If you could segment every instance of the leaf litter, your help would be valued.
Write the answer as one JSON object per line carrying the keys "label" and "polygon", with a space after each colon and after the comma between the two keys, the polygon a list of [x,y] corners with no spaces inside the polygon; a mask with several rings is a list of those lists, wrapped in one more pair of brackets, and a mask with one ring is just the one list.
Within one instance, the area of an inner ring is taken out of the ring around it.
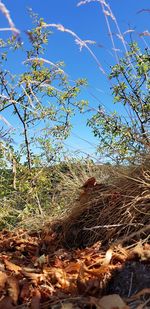
{"label": "leaf litter", "polygon": [[[45,239],[39,236],[38,232],[34,233],[23,230],[18,230],[13,232],[7,232],[7,240],[5,231],[0,232],[0,243],[1,247],[0,262],[0,308],[32,308],[73,309],[78,308],[117,309],[138,308],[150,295],[150,270],[149,259],[150,245],[146,244],[139,244],[131,248],[125,248],[118,246],[104,250],[101,245],[100,241],[89,247],[79,249],[68,249],[61,247],[57,240],[57,235],[49,235],[49,246],[41,246]],[[138,282],[138,272],[141,280],[145,277],[146,287]],[[52,246],[50,251],[50,241]],[[54,246],[54,239],[55,241],[55,249]]]}

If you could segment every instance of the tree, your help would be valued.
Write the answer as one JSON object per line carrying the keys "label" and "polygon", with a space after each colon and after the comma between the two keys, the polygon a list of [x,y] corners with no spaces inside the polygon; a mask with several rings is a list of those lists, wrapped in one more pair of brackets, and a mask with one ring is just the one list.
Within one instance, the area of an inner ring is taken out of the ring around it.
{"label": "tree", "polygon": [[[77,109],[81,111],[87,102],[78,100],[77,99],[81,86],[85,85],[86,81],[83,79],[79,79],[73,82],[70,82],[63,69],[63,63],[57,63],[55,64],[50,61],[45,59],[43,55],[45,51],[46,45],[49,41],[50,31],[42,27],[44,23],[43,19],[38,19],[37,15],[32,13],[35,27],[26,33],[29,42],[23,43],[14,36],[5,41],[1,39],[0,46],[2,50],[0,64],[0,87],[1,113],[7,110],[7,115],[11,115],[12,112],[15,120],[21,127],[20,135],[23,135],[23,141],[20,154],[25,155],[27,164],[30,170],[33,164],[33,160],[36,156],[35,152],[33,156],[33,147],[36,147],[36,152],[40,155],[41,149],[52,150],[54,145],[55,149],[55,157],[57,153],[56,146],[60,147],[60,143],[69,135],[71,127],[71,118]],[[13,57],[15,57],[15,52],[19,49],[27,57],[24,63],[23,73],[12,74],[10,70],[6,69],[10,53],[13,49],[14,54]],[[4,124],[8,123],[8,116],[6,120],[3,116]],[[13,133],[5,131],[3,132],[11,134]],[[29,47],[25,49],[26,43]],[[1,134],[2,137],[4,133]]]}
{"label": "tree", "polygon": [[114,103],[117,103],[124,107],[124,111],[121,115],[116,112],[108,113],[100,105],[98,112],[88,121],[88,125],[92,128],[94,135],[98,137],[100,141],[98,151],[117,161],[117,163],[128,161],[136,162],[139,157],[139,155],[149,153],[150,143],[150,134],[149,130],[150,120],[150,80],[149,76],[150,70],[150,55],[148,49],[141,51],[136,42],[131,42],[129,50],[122,59],[119,60],[119,63],[111,67],[111,72],[108,78],[113,82],[111,88],[114,99]]}

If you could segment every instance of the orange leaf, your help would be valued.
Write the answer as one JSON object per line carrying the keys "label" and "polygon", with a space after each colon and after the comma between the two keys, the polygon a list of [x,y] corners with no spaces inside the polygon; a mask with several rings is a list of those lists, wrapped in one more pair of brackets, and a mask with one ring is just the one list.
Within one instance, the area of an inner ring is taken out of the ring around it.
{"label": "orange leaf", "polygon": [[29,298],[30,292],[30,283],[26,281],[25,281],[22,287],[20,294],[20,298],[23,300],[25,300]]}
{"label": "orange leaf", "polygon": [[81,188],[87,189],[88,188],[94,187],[96,185],[96,181],[95,177],[92,177],[90,178],[85,182]]}
{"label": "orange leaf", "polygon": [[22,270],[21,273],[27,278],[31,280],[36,284],[40,283],[44,281],[44,283],[46,279],[44,275],[44,274],[31,273],[24,270]]}
{"label": "orange leaf", "polygon": [[8,281],[9,292],[9,296],[10,296],[14,304],[16,305],[18,300],[20,290],[18,280],[16,278],[12,277],[10,277]]}
{"label": "orange leaf", "polygon": [[81,268],[81,264],[78,262],[70,262],[69,264],[65,269],[65,271],[70,273],[75,272],[79,272],[80,268]]}
{"label": "orange leaf", "polygon": [[7,280],[7,276],[4,272],[0,272],[0,290],[1,292],[4,288]]}
{"label": "orange leaf", "polygon": [[6,259],[4,259],[5,266],[7,270],[13,271],[15,274],[19,274],[22,268],[19,266],[11,262]]}

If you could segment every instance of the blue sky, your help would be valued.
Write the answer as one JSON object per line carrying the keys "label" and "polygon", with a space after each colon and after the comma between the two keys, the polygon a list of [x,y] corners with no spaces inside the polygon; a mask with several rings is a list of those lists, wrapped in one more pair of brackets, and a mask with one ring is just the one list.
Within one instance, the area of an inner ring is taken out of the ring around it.
{"label": "blue sky", "polygon": [[[112,50],[112,46],[102,11],[98,2],[92,2],[88,4],[77,7],[78,0],[17,0],[12,1],[8,0],[2,0],[9,10],[17,28],[21,31],[22,38],[26,30],[32,27],[30,18],[27,12],[27,8],[32,8],[34,12],[39,14],[40,17],[43,17],[46,23],[51,23],[62,24],[67,28],[72,30],[82,39],[95,41],[96,45],[90,45],[103,67],[108,72],[109,66],[115,63],[114,54]],[[83,49],[80,53],[79,48],[75,43],[73,37],[66,33],[60,32],[53,28],[53,34],[50,38],[46,53],[44,57],[53,62],[64,61],[66,65],[64,70],[69,74],[69,78],[74,80],[79,77],[87,77],[89,85],[82,93],[81,98],[89,100],[89,105],[96,109],[100,102],[105,106],[107,110],[114,110],[113,98],[110,92],[110,86],[105,76],[100,71],[96,63],[87,50]],[[110,0],[109,3],[122,32],[124,32],[130,28],[135,29],[137,39],[139,39],[137,34],[149,29],[149,13],[145,12],[137,13],[142,9],[149,9],[149,0],[120,0]],[[86,114],[83,116],[77,114],[72,121],[74,127],[73,133],[66,143],[71,150],[79,149],[86,153],[92,154],[95,150],[97,142],[93,136],[89,128],[86,127],[86,119],[91,116]],[[22,62],[23,60],[19,54],[18,58],[13,60],[9,65],[11,70],[15,73],[22,69]],[[7,21],[4,16],[0,12],[0,28],[8,26]],[[114,37],[117,47],[123,50],[119,40]],[[116,29],[110,19],[112,32],[116,33]],[[144,47],[144,42],[140,39],[140,44]],[[148,42],[148,37],[144,37],[147,44]],[[120,108],[119,113],[123,112]]]}

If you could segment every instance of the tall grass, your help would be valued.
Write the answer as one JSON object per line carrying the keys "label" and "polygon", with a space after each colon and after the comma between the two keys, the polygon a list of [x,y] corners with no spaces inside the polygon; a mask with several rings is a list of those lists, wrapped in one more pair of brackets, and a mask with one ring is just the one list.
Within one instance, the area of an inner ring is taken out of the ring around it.
{"label": "tall grass", "polygon": [[[17,170],[16,189],[13,188],[13,180],[11,169],[1,177],[0,185],[1,189],[0,200],[0,207],[1,211],[0,220],[0,229],[6,227],[11,229],[15,226],[19,225],[30,228],[43,224],[46,220],[51,221],[52,218],[62,217],[71,211],[72,208],[78,199],[82,191],[82,185],[91,177],[95,177],[98,182],[107,183],[111,172],[112,168],[106,165],[96,165],[90,160],[65,159],[65,162],[49,167],[34,169],[30,172],[24,167]],[[2,170],[0,175],[2,176]]]}

